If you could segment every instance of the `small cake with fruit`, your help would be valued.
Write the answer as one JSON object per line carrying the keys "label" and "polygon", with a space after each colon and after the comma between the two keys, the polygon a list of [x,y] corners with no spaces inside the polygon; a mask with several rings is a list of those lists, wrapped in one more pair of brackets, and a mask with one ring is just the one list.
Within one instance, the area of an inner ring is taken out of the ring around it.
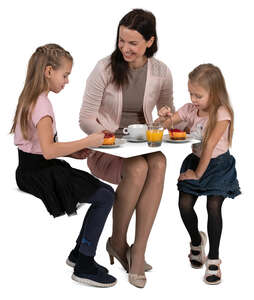
{"label": "small cake with fruit", "polygon": [[115,137],[114,133],[108,132],[104,132],[104,140],[103,145],[114,145],[115,143]]}
{"label": "small cake with fruit", "polygon": [[185,140],[186,138],[186,132],[175,128],[173,129],[172,127],[169,131],[169,133],[170,139],[175,140]]}

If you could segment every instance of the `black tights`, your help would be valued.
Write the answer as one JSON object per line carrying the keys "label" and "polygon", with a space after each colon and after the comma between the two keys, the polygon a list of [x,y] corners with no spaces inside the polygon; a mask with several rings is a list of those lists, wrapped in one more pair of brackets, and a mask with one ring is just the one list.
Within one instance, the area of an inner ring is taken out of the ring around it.
{"label": "black tights", "polygon": [[[222,221],[221,208],[225,197],[219,196],[207,196],[208,225],[207,226],[209,242],[210,247],[208,257],[210,259],[215,259],[219,258],[219,247],[222,229]],[[198,219],[196,214],[194,210],[194,206],[197,200],[197,196],[196,196],[182,192],[180,192],[179,197],[179,207],[181,216],[185,226],[191,238],[191,242],[193,246],[197,246],[201,244],[201,239],[198,228]]]}

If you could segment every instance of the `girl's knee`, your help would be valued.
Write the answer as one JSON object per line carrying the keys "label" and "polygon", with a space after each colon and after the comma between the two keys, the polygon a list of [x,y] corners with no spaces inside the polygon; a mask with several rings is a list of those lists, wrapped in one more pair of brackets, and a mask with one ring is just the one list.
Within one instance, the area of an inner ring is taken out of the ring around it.
{"label": "girl's knee", "polygon": [[220,213],[221,209],[224,199],[222,196],[208,196],[207,199],[207,210],[208,214],[212,214],[215,215],[219,213]]}
{"label": "girl's knee", "polygon": [[115,199],[115,193],[113,189],[113,188],[109,187],[111,188],[102,187],[98,189],[95,196],[96,197],[96,201],[97,205],[99,203],[103,205],[105,205],[109,207],[112,207]]}
{"label": "girl's knee", "polygon": [[179,198],[178,205],[181,212],[188,212],[192,210],[195,204],[197,197],[183,192],[180,192],[179,194]]}

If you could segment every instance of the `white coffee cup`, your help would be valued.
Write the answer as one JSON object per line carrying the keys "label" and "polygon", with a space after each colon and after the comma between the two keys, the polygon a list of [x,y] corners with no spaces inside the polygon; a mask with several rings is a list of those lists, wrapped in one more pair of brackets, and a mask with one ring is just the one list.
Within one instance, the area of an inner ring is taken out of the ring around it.
{"label": "white coffee cup", "polygon": [[128,137],[134,139],[146,139],[146,137],[147,125],[145,124],[131,124],[133,125],[129,125],[128,128],[123,128],[123,132],[125,135],[128,134]]}

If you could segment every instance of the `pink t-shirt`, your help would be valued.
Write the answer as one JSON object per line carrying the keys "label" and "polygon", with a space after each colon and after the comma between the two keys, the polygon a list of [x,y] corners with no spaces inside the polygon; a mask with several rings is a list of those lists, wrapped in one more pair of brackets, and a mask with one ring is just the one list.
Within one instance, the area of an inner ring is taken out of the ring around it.
{"label": "pink t-shirt", "polygon": [[19,120],[18,120],[15,131],[14,136],[14,142],[17,147],[22,151],[34,154],[42,154],[39,140],[37,132],[37,124],[42,118],[46,116],[50,116],[53,122],[52,125],[54,140],[55,141],[57,140],[55,119],[53,110],[52,105],[46,94],[42,93],[38,98],[31,115],[28,125],[28,132],[29,140],[25,140],[22,134]]}
{"label": "pink t-shirt", "polygon": [[[190,134],[193,138],[197,139],[202,140],[208,120],[208,116],[204,117],[198,117],[198,109],[191,103],[187,103],[178,110],[178,114],[183,121],[187,122],[186,126],[190,128]],[[212,154],[212,159],[226,152],[229,148],[228,135],[229,126],[228,126],[221,138],[215,147]],[[228,111],[224,106],[220,106],[217,112],[217,121],[232,120]],[[200,157],[202,152],[202,146],[201,142],[192,145],[192,150],[194,154]]]}

